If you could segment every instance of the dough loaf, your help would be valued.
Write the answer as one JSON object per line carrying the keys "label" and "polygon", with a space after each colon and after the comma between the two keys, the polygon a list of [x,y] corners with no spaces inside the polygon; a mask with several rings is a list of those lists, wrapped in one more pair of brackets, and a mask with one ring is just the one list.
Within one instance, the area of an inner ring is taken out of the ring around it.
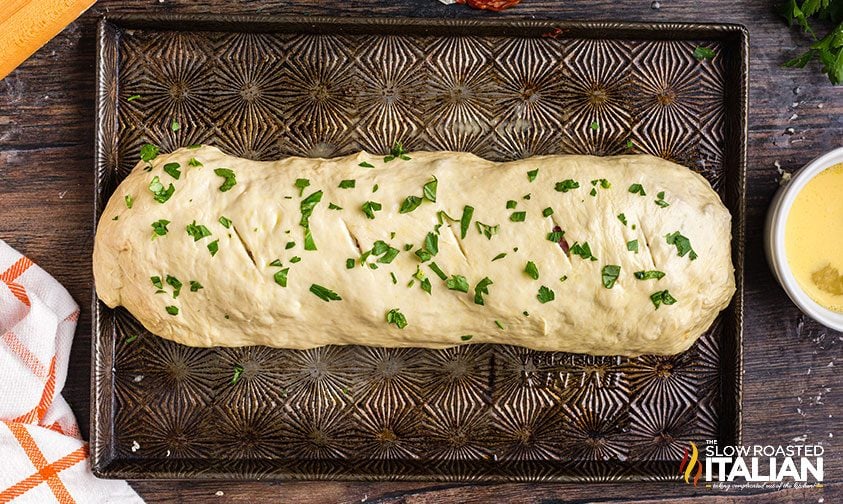
{"label": "dough loaf", "polygon": [[[549,156],[499,163],[457,152],[415,152],[390,160],[364,153],[333,159],[290,158],[272,162],[257,162],[229,156],[212,146],[178,150],[139,164],[114,192],[98,224],[93,259],[97,295],[110,307],[124,306],[152,333],[190,346],[266,346],[302,349],[331,344],[438,348],[469,343],[502,343],[542,350],[608,355],[673,354],[687,350],[728,304],[735,290],[730,243],[730,214],[705,179],[685,167],[648,155],[607,157]],[[466,207],[474,208],[463,235]]]}

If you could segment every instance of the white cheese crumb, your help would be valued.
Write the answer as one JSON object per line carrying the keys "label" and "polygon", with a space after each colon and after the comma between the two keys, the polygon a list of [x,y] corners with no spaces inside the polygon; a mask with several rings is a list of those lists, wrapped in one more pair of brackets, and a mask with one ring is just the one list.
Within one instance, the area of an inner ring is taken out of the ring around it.
{"label": "white cheese crumb", "polygon": [[142,375],[137,375],[133,378],[133,382],[137,383],[141,382],[144,378],[144,375],[140,374]]}
{"label": "white cheese crumb", "polygon": [[133,443],[131,449],[132,452],[135,452],[140,449],[140,446],[138,442],[137,441],[133,441]]}

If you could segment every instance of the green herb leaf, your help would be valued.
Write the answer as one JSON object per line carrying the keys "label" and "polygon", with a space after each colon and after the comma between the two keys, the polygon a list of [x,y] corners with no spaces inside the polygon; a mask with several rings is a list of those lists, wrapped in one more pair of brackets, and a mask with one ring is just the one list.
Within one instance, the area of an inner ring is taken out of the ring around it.
{"label": "green herb leaf", "polygon": [[193,238],[195,242],[203,238],[212,235],[208,228],[203,225],[197,225],[195,219],[192,223],[186,226],[186,230],[187,234]]}
{"label": "green herb leaf", "polygon": [[195,158],[191,158],[188,162],[188,165],[192,167],[200,167],[204,166],[203,163],[202,163]]}
{"label": "green herb leaf", "polygon": [[176,120],[172,120],[171,125],[170,124],[171,131],[176,132],[180,130],[180,125]]}
{"label": "green herb leaf", "polygon": [[538,174],[539,170],[540,169],[533,169],[535,170],[528,171],[527,174],[528,180],[529,182],[533,182],[536,178]]}
{"label": "green herb leaf", "polygon": [[522,199],[526,200],[530,200],[531,198],[531,193],[528,193],[523,196],[522,195]]}
{"label": "green herb leaf", "polygon": [[151,224],[155,235],[162,236],[166,235],[168,231],[167,226],[170,222],[170,221],[162,219]]}
{"label": "green herb leaf", "polygon": [[426,293],[431,294],[432,287],[430,282],[429,279],[425,278],[421,280],[421,287]]}
{"label": "green herb leaf", "polygon": [[697,46],[693,51],[693,55],[697,60],[701,61],[707,59],[709,60],[714,58],[715,53],[712,49],[701,46]]}
{"label": "green herb leaf", "polygon": [[268,266],[279,267],[283,266],[283,264],[280,259],[277,259],[277,258],[268,264],[270,265]]}
{"label": "green herb leaf", "polygon": [[697,257],[696,251],[695,253],[688,238],[684,236],[678,231],[667,235],[666,236],[666,240],[668,244],[676,246],[679,257],[683,257],[687,254],[690,254],[689,257],[693,262]]}
{"label": "green herb leaf", "polygon": [[233,369],[233,376],[231,382],[232,385],[236,384],[240,379],[244,370],[242,366],[239,365],[235,365]]}
{"label": "green herb leaf", "polygon": [[661,271],[655,270],[649,270],[645,271],[640,271],[634,272],[634,277],[639,280],[649,280],[654,279],[658,280],[664,277],[665,273]]}
{"label": "green herb leaf", "polygon": [[513,200],[508,200],[506,203],[506,208],[509,209],[515,209],[517,205],[517,201]]}
{"label": "green herb leaf", "polygon": [[518,212],[513,212],[510,216],[510,221],[515,222],[524,222],[526,218],[526,212],[524,211],[520,211]]}
{"label": "green herb leaf", "polygon": [[292,256],[294,257],[290,258],[290,262],[294,264],[299,262],[301,261],[301,257],[297,256]]}
{"label": "green herb leaf", "polygon": [[131,209],[133,205],[134,201],[134,199],[132,195],[125,195],[124,199],[126,207],[129,209]]}
{"label": "green herb leaf", "polygon": [[592,188],[589,194],[591,195],[589,196],[595,197],[597,194],[597,192],[595,188]]}
{"label": "green herb leaf", "polygon": [[568,276],[566,275],[564,275],[559,278],[560,283],[561,282],[565,282],[568,278]]}
{"label": "green herb leaf", "polygon": [[358,166],[366,168],[374,168],[374,165],[364,161],[364,162],[359,163]]}
{"label": "green herb leaf", "polygon": [[423,200],[419,197],[410,195],[412,196],[407,196],[400,206],[399,213],[403,214],[411,212],[420,206]]}
{"label": "green herb leaf", "polygon": [[390,154],[384,157],[384,163],[387,163],[397,158],[404,160],[410,160],[411,158],[405,154],[406,152],[400,142],[396,141],[393,145],[391,149]]}
{"label": "green herb leaf", "polygon": [[179,308],[175,306],[166,306],[165,309],[167,313],[173,316],[178,315],[179,311]]}
{"label": "green herb leaf", "polygon": [[624,226],[627,226],[628,223],[626,217],[624,213],[620,213],[617,217]]}
{"label": "green herb leaf", "polygon": [[598,122],[597,121],[593,121],[590,125],[590,128],[595,131],[599,130],[600,127]]}
{"label": "green herb leaf", "polygon": [[497,327],[501,330],[505,330],[505,327],[500,321],[496,320],[494,322]]}
{"label": "green herb leaf", "polygon": [[582,259],[595,261],[597,259],[593,255],[590,248],[588,242],[584,242],[581,244],[575,242],[573,246],[570,247],[570,252],[571,254],[580,256]]}
{"label": "green herb leaf", "polygon": [[463,335],[460,337],[462,341],[468,341],[472,339],[473,335]]}
{"label": "green herb leaf", "polygon": [[215,256],[219,249],[219,243],[218,245],[219,240],[215,240],[215,241],[208,243],[207,247],[212,257]]}
{"label": "green herb leaf", "polygon": [[309,227],[309,220],[317,204],[321,201],[323,194],[321,190],[311,194],[300,202],[300,209],[301,215],[300,224],[304,229],[305,233],[304,242],[304,249],[310,251],[317,250],[317,248]]}
{"label": "green herb leaf", "polygon": [[555,300],[555,294],[553,290],[545,286],[541,286],[538,291],[537,298],[540,303],[544,304],[551,301]]}
{"label": "green herb leaf", "polygon": [[489,295],[488,286],[493,284],[493,281],[487,277],[485,277],[475,286],[474,293],[474,303],[480,305],[485,305],[483,295]]}
{"label": "green herb leaf", "polygon": [[546,207],[542,212],[543,217],[547,217],[553,214],[554,212],[554,210],[550,207]]}
{"label": "green herb leaf", "polygon": [[392,309],[387,312],[386,317],[386,322],[389,324],[393,324],[400,329],[402,329],[408,325],[406,318],[400,311],[399,309]]}
{"label": "green herb leaf", "polygon": [[487,239],[491,240],[492,236],[496,235],[499,231],[499,225],[495,225],[493,226],[489,225],[476,221],[475,223],[477,227],[479,233],[487,237]]}
{"label": "green herb leaf", "polygon": [[301,197],[303,194],[304,189],[310,186],[310,182],[309,179],[299,178],[295,180],[294,184],[299,190],[299,196]]}
{"label": "green herb leaf", "polygon": [[438,248],[438,236],[432,232],[427,234],[424,242],[425,248],[430,254],[434,256],[438,254],[439,249]]}
{"label": "green herb leaf", "polygon": [[224,180],[223,184],[219,187],[220,192],[225,192],[229,190],[236,185],[236,177],[235,173],[231,170],[226,168],[218,168],[214,170],[215,175],[222,177]]}
{"label": "green herb leaf", "polygon": [[340,182],[339,187],[340,188],[344,189],[355,188],[356,186],[356,180],[354,179],[345,179]]}
{"label": "green herb leaf", "polygon": [[460,221],[460,232],[461,239],[466,239],[468,229],[474,212],[474,208],[470,206],[464,206],[463,212]]}
{"label": "green herb leaf", "polygon": [[151,276],[150,279],[153,286],[160,290],[163,289],[162,279],[158,276]]}
{"label": "green herb leaf", "polygon": [[332,202],[329,202],[328,210],[342,210],[343,208],[337,205]]}
{"label": "green herb leaf", "polygon": [[130,335],[123,341],[127,344],[131,343],[138,339],[139,335],[136,333],[131,335]]}
{"label": "green herb leaf", "polygon": [[606,265],[601,269],[602,280],[603,286],[608,289],[611,289],[614,285],[620,273],[621,269],[620,265]]}
{"label": "green herb leaf", "polygon": [[133,101],[141,98],[141,96],[140,94],[136,94],[128,97],[127,100],[128,102],[132,102]]}
{"label": "green herb leaf", "polygon": [[529,277],[530,277],[534,280],[539,280],[539,272],[534,262],[532,261],[527,261],[525,268],[525,271]]}
{"label": "green herb leaf", "polygon": [[674,304],[678,301],[671,296],[668,290],[661,291],[657,291],[649,297],[657,310],[662,304],[666,305],[670,305]]}
{"label": "green herb leaf", "polygon": [[362,210],[365,215],[370,219],[375,219],[375,212],[381,210],[382,206],[379,202],[367,201],[362,205]]}
{"label": "green herb leaf", "polygon": [[166,283],[174,288],[173,297],[174,299],[177,298],[183,285],[177,278],[170,275],[166,275]]}
{"label": "green herb leaf", "polygon": [[423,197],[427,200],[436,203],[436,198],[438,186],[438,181],[434,175],[433,180],[426,183],[423,187]]}
{"label": "green herb leaf", "polygon": [[290,268],[285,268],[278,271],[274,274],[274,281],[279,285],[283,287],[287,287],[287,275]]}
{"label": "green herb leaf", "polygon": [[664,200],[665,193],[666,192],[662,191],[657,194],[657,198],[655,202],[659,207],[664,208],[670,205],[669,204],[668,202]]}
{"label": "green herb leaf", "polygon": [[443,271],[435,262],[431,262],[429,265],[430,269],[442,280],[445,281],[447,278],[447,276]]}
{"label": "green herb leaf", "polygon": [[338,301],[342,299],[338,294],[331,290],[325,287],[321,286],[317,284],[313,284],[309,288],[310,292],[314,294],[321,299],[327,302],[332,301]]}
{"label": "green herb leaf", "polygon": [[637,239],[627,242],[627,250],[635,253],[638,253],[639,248],[639,244]]}
{"label": "green herb leaf", "polygon": [[454,290],[468,293],[469,286],[467,281],[465,277],[460,275],[453,275],[448,279],[446,281],[446,285],[449,290]]}
{"label": "green herb leaf", "polygon": [[646,193],[642,185],[638,183],[635,183],[630,186],[628,190],[629,192],[634,194],[638,194],[641,196],[646,196]]}
{"label": "green herb leaf", "polygon": [[505,253],[500,253],[493,258],[492,261],[493,262],[495,261],[503,258],[506,257],[507,253],[503,252]]}
{"label": "green herb leaf", "polygon": [[291,249],[295,247],[295,243],[294,241],[290,241],[285,244],[285,250],[287,250]]}
{"label": "green herb leaf", "polygon": [[553,231],[547,234],[547,240],[556,243],[563,239],[565,232],[566,231]]}
{"label": "green herb leaf", "polygon": [[631,139],[627,139],[625,145],[626,149],[630,149],[634,148],[634,144],[632,140]]}
{"label": "green herb leaf", "polygon": [[151,144],[144,144],[140,150],[140,157],[142,161],[148,162],[152,160],[159,155],[159,148]]}
{"label": "green herb leaf", "polygon": [[196,292],[199,290],[204,288],[202,284],[197,281],[193,280],[189,280],[190,291],[192,292]]}
{"label": "green herb leaf", "polygon": [[152,180],[148,187],[153,194],[153,199],[158,202],[164,204],[174,193],[175,189],[172,183],[165,189],[163,185],[160,181],[158,176],[154,176]]}
{"label": "green herb leaf", "polygon": [[555,184],[555,189],[556,191],[565,193],[571,190],[579,188],[580,184],[576,181],[571,179],[567,179],[562,181]]}

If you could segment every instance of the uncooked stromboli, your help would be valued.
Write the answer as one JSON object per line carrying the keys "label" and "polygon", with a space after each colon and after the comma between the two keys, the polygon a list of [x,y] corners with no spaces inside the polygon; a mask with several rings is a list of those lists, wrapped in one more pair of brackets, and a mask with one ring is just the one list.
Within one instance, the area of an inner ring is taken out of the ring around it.
{"label": "uncooked stromboli", "polygon": [[706,181],[689,169],[652,156],[546,156],[502,163],[491,162],[463,152],[397,152],[387,158],[363,153],[335,159],[290,158],[273,162],[257,162],[229,156],[209,145],[156,156],[155,148],[146,146],[143,160],[114,192],[98,224],[93,260],[97,294],[109,307],[124,306],[149,330],[158,335],[191,346],[234,346],[257,345],[301,349],[330,344],[437,348],[467,343],[504,343],[537,349],[606,355],[673,354],[686,350],[709,327],[735,291],[730,249],[730,214]]}

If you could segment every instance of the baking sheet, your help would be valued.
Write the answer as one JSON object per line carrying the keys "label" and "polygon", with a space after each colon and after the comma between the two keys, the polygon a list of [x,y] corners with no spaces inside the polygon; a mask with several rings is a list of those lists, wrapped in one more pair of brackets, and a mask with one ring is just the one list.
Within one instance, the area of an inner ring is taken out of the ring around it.
{"label": "baking sheet", "polygon": [[[299,352],[261,347],[200,349],[182,346],[148,334],[124,309],[111,310],[94,298],[91,449],[93,469],[99,476],[119,478],[222,478],[489,481],[598,481],[678,478],[678,462],[690,441],[740,442],[741,359],[748,42],[746,30],[734,25],[645,24],[399,19],[128,17],[102,19],[99,28],[98,51],[95,219],[118,183],[138,161],[140,145],[150,142],[167,151],[195,143],[212,143],[234,155],[261,160],[293,155],[329,157],[360,151],[385,152],[398,139],[409,150],[459,150],[498,161],[551,153],[615,154],[644,152],[681,162],[707,177],[733,214],[733,253],[738,289],[731,305],[692,349],[678,356],[602,357],[543,352],[502,345],[468,345],[446,350],[327,347]],[[714,50],[714,58],[700,61],[693,54],[699,45]],[[232,384],[234,367],[243,367],[241,378]]]}

